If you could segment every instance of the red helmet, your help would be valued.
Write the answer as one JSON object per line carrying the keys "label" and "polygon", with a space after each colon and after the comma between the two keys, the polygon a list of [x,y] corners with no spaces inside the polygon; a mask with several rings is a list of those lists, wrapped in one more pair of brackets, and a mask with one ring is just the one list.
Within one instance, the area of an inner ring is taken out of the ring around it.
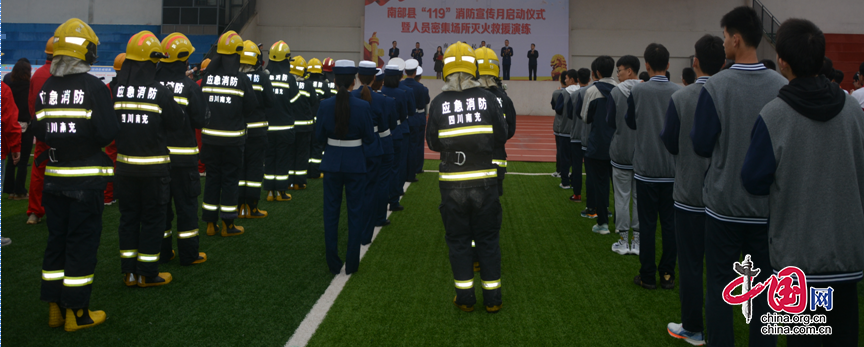
{"label": "red helmet", "polygon": [[328,57],[323,60],[322,67],[323,71],[328,72],[332,72],[333,67],[335,66],[335,62],[332,58]]}

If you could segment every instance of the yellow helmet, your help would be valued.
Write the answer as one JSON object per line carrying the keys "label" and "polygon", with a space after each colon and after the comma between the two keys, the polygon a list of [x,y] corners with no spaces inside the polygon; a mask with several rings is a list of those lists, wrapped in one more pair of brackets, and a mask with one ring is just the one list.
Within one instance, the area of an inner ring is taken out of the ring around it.
{"label": "yellow helmet", "polygon": [[307,65],[306,60],[301,56],[295,56],[291,61],[291,73],[302,77],[304,74],[305,69]]}
{"label": "yellow helmet", "polygon": [[277,62],[283,61],[290,56],[290,48],[285,42],[280,40],[273,44],[270,49],[269,54],[269,60]]}
{"label": "yellow helmet", "polygon": [[160,42],[164,52],[168,57],[161,60],[164,63],[170,63],[178,61],[186,61],[195,50],[188,38],[183,33],[171,33]]}
{"label": "yellow helmet", "polygon": [[309,73],[316,73],[320,74],[323,73],[323,69],[322,64],[320,60],[316,58],[311,58],[307,63],[307,68]]}
{"label": "yellow helmet", "polygon": [[451,45],[450,45],[444,55],[444,62],[443,73],[445,77],[456,72],[464,72],[474,76],[476,72],[477,68],[475,64],[476,59],[474,50],[468,45],[459,41]]}
{"label": "yellow helmet", "polygon": [[149,61],[156,63],[165,56],[162,49],[161,43],[153,33],[149,31],[141,31],[130,38],[126,50],[126,59],[134,61]]}
{"label": "yellow helmet", "polygon": [[126,57],[126,53],[120,53],[115,57],[114,64],[113,66],[116,71],[120,71],[123,63],[125,61]]}
{"label": "yellow helmet", "polygon": [[228,31],[221,35],[217,44],[217,53],[229,55],[234,54],[240,54],[243,50],[243,40],[236,32],[232,31]]}
{"label": "yellow helmet", "polygon": [[205,70],[208,66],[211,61],[211,59],[207,58],[202,61],[200,65],[200,70]]}
{"label": "yellow helmet", "polygon": [[[93,52],[90,52],[88,47],[91,42],[94,46],[99,44],[99,40],[97,36],[90,26],[78,18],[72,18],[60,25],[56,30],[54,36],[54,56],[68,56],[91,62],[95,61],[96,56],[95,47]],[[88,55],[90,55],[91,60],[88,60]]]}
{"label": "yellow helmet", "polygon": [[53,54],[54,37],[53,36],[49,38],[46,44],[45,51],[46,54]]}
{"label": "yellow helmet", "polygon": [[475,52],[480,77],[485,75],[497,77],[499,76],[500,69],[499,64],[499,59],[494,51],[486,47],[480,47]]}
{"label": "yellow helmet", "polygon": [[254,66],[257,64],[260,51],[256,43],[250,40],[246,40],[243,44],[243,53],[240,59],[241,64],[245,64]]}

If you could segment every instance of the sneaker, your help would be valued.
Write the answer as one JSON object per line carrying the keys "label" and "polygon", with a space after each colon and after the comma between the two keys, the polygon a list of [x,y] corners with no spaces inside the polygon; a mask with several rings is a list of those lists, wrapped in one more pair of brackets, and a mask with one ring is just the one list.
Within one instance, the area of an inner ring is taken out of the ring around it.
{"label": "sneaker", "polygon": [[104,206],[110,206],[116,203],[117,202],[116,199],[110,201],[104,202]]}
{"label": "sneaker", "polygon": [[608,224],[604,224],[600,225],[594,225],[592,228],[592,232],[597,233],[603,235],[609,234]]}
{"label": "sneaker", "polygon": [[577,202],[582,202],[581,195],[573,195],[570,197],[570,201]]}
{"label": "sneaker", "polygon": [[667,274],[662,275],[660,281],[661,288],[670,290],[675,288],[674,287],[674,278],[671,274],[665,273]]}
{"label": "sneaker", "polygon": [[611,246],[612,251],[621,255],[625,255],[629,253],[630,253],[630,246],[625,239],[621,238]]}
{"label": "sneaker", "polygon": [[585,218],[593,219],[598,217],[597,216],[596,211],[586,208],[585,210],[581,211],[580,215]]}
{"label": "sneaker", "polygon": [[637,257],[640,253],[640,243],[638,238],[634,238],[631,242],[630,246],[630,250],[629,254],[637,255]]}
{"label": "sneaker", "polygon": [[652,284],[644,283],[641,278],[641,275],[636,275],[633,280],[634,284],[635,284],[642,287],[642,288],[652,290],[656,289],[656,284]]}
{"label": "sneaker", "polygon": [[199,175],[201,177],[206,177],[206,172],[200,172]]}
{"label": "sneaker", "polygon": [[607,217],[611,219],[612,217],[613,219],[613,212],[610,210],[606,210],[608,211],[607,213]]}
{"label": "sneaker", "polygon": [[35,214],[30,214],[27,221],[26,222],[27,225],[33,225],[37,224],[41,222],[41,218],[37,217],[37,215]]}
{"label": "sneaker", "polygon": [[669,322],[667,326],[667,330],[670,335],[676,338],[681,339],[693,345],[697,346],[701,346],[705,344],[702,332],[691,332],[684,329],[682,324]]}
{"label": "sneaker", "polygon": [[402,211],[404,210],[404,208],[403,206],[396,204],[398,205],[394,205],[396,206],[391,205],[389,210],[393,212]]}
{"label": "sneaker", "polygon": [[571,189],[571,187],[572,186],[568,185],[559,184],[559,187],[562,189],[566,189],[564,190]]}
{"label": "sneaker", "polygon": [[3,237],[1,238],[0,239],[0,246],[7,246],[11,244],[12,242],[10,238]]}
{"label": "sneaker", "polygon": [[552,177],[559,178],[561,177],[561,174],[559,172],[555,172],[551,174]]}

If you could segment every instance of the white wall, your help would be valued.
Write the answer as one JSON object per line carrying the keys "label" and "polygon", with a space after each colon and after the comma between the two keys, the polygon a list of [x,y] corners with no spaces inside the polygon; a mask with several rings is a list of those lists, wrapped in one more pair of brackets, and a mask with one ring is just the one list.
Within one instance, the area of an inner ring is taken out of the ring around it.
{"label": "white wall", "polygon": [[90,16],[91,6],[92,6],[92,20],[89,24],[159,25],[161,25],[162,15],[162,0],[134,0],[130,1],[110,0],[19,0],[17,1],[7,1],[3,3],[4,16],[3,21],[10,23],[61,23],[71,18],[78,18],[87,22]]}

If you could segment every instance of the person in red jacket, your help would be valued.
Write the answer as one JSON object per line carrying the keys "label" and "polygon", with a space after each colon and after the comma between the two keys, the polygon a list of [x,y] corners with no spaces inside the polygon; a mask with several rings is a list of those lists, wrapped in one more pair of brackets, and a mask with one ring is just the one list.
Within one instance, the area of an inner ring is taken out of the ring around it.
{"label": "person in red jacket", "polygon": [[[0,119],[2,126],[2,152],[0,159],[5,160],[8,152],[11,156],[13,165],[17,165],[20,160],[21,134],[21,127],[18,121],[18,108],[15,103],[11,89],[4,83],[0,81],[0,105],[2,105],[2,119]],[[11,239],[3,237],[1,245],[5,246],[11,243]],[[8,165],[2,166],[3,176],[0,177],[5,177],[5,170]]]}
{"label": "person in red jacket", "polygon": [[[34,225],[40,222],[45,213],[44,207],[42,205],[42,194],[47,155],[43,158],[41,153],[45,153],[49,148],[45,143],[37,139],[35,145],[34,160],[32,165],[29,192],[29,203],[27,211],[28,218],[26,223],[29,225]],[[34,104],[39,93],[46,80],[51,76],[50,70],[53,58],[53,44],[54,38],[53,36],[47,40],[45,51],[46,55],[46,63],[35,72],[30,81],[29,102],[29,106],[31,118],[35,119],[35,111]]]}

